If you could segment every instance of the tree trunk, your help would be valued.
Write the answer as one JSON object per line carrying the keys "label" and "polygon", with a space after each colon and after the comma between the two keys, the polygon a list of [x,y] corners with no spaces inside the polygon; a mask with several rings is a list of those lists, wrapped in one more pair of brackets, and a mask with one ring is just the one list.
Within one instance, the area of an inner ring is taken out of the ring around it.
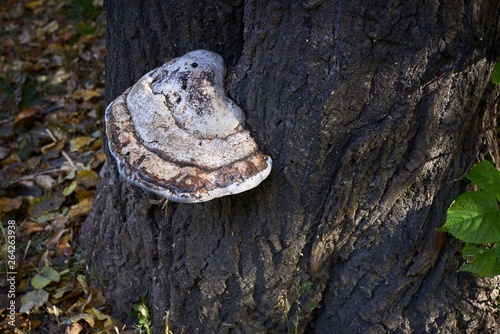
{"label": "tree trunk", "polygon": [[106,72],[107,79],[106,98],[108,103],[146,73],[169,59],[195,49],[208,49],[222,54],[229,68],[227,80],[229,94],[247,115],[247,126],[259,145],[274,161],[272,174],[259,187],[247,192],[199,204],[169,204],[166,217],[157,197],[121,180],[111,157],[105,167],[92,211],[81,230],[80,242],[87,255],[90,277],[103,288],[116,316],[125,317],[131,305],[149,290],[148,304],[157,333],[163,333],[165,311],[173,333],[282,333],[287,332],[336,333],[433,332],[486,331],[498,325],[498,318],[478,296],[487,293],[486,281],[468,274],[455,272],[460,262],[460,243],[437,231],[444,222],[447,207],[463,189],[466,170],[481,158],[497,159],[495,117],[499,90],[489,82],[492,67],[499,54],[500,17],[497,0],[467,1],[419,1],[406,4],[395,1],[361,2],[313,0],[290,3],[278,1],[171,1],[105,0],[108,26]]}

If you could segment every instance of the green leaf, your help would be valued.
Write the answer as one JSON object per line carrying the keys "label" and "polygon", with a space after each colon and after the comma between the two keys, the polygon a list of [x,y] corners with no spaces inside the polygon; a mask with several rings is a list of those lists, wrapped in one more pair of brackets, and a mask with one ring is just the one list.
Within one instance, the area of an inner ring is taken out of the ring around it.
{"label": "green leaf", "polygon": [[500,85],[500,62],[497,62],[494,67],[492,74],[492,82],[498,85]]}
{"label": "green leaf", "polygon": [[481,189],[490,193],[496,197],[496,199],[500,201],[500,171],[495,168],[491,162],[486,160],[473,166],[467,175],[467,178],[477,185]]}
{"label": "green leaf", "polygon": [[311,290],[313,285],[314,284],[310,281],[307,281],[303,283],[301,287],[301,292],[307,292]]}
{"label": "green leaf", "polygon": [[462,255],[466,258],[474,258],[471,262],[467,264],[462,266],[458,271],[465,271],[470,272],[486,277],[493,277],[500,274],[500,247],[497,245],[493,248],[488,249],[484,248],[479,248],[476,246],[471,244],[467,244],[462,251]]}
{"label": "green leaf", "polygon": [[58,272],[52,268],[50,267],[44,267],[32,278],[31,283],[31,285],[36,289],[42,289],[46,286],[52,282],[59,282],[60,278],[60,276]]}
{"label": "green leaf", "polygon": [[468,192],[461,195],[453,202],[448,211],[446,222],[441,230],[450,233],[456,237],[468,243],[482,244],[500,242],[500,213],[498,210],[498,203],[495,197],[489,193],[480,191],[481,192]]}

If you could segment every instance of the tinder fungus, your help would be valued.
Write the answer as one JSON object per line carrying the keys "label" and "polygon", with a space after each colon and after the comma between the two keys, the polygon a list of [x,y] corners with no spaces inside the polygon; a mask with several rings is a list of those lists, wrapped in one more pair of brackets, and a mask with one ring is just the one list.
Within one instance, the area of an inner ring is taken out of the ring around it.
{"label": "tinder fungus", "polygon": [[146,74],[134,85],[113,101],[105,111],[106,129],[110,152],[115,159],[121,176],[131,183],[175,202],[186,203],[204,202],[212,199],[245,191],[258,186],[269,174],[272,167],[271,157],[260,152],[254,140],[243,126],[245,116],[239,107],[226,95],[223,84],[226,70],[222,57],[214,52],[203,50],[195,50],[172,60]]}

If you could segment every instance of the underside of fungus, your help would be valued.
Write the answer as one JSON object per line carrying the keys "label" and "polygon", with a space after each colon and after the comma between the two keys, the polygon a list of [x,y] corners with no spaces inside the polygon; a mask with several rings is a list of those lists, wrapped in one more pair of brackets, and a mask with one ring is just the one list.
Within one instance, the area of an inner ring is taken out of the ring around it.
{"label": "underside of fungus", "polygon": [[211,51],[197,50],[171,60],[143,76],[135,85],[128,89],[108,106],[105,113],[106,129],[110,151],[115,159],[120,173],[127,181],[175,202],[184,203],[204,202],[212,199],[245,191],[258,186],[269,174],[272,167],[271,157],[260,152],[254,140],[243,126],[245,118],[240,108],[226,96],[223,84],[226,71],[222,57]]}

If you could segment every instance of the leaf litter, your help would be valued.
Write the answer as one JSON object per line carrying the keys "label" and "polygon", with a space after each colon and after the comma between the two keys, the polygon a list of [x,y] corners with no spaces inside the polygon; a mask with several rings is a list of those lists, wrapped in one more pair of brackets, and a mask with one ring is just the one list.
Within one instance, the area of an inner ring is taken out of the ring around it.
{"label": "leaf litter", "polygon": [[[0,36],[0,252],[0,333],[129,333],[120,322],[110,315],[110,307],[100,290],[88,286],[85,275],[85,261],[74,239],[91,208],[100,170],[105,161],[101,137],[104,94],[105,21],[102,0],[39,1],[27,0],[7,0],[0,3],[0,24],[3,30]],[[16,233],[15,253],[16,268],[8,268],[8,243],[7,234],[9,221],[15,221]],[[8,272],[16,272],[15,311],[15,329],[11,325],[7,308],[10,304]]]}

